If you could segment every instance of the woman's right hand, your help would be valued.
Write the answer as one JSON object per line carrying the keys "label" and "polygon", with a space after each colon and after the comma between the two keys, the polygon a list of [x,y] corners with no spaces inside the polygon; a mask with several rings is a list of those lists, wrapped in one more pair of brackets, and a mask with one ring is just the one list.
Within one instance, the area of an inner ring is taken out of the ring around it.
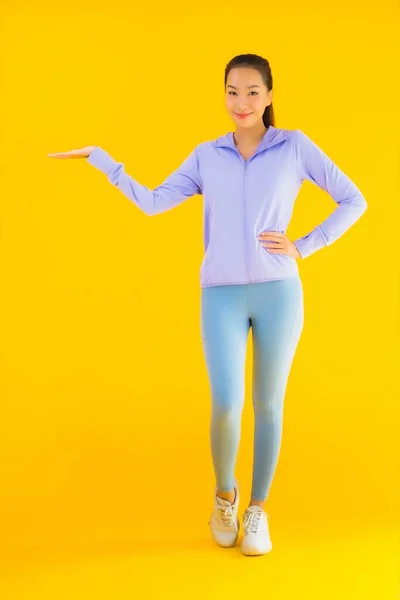
{"label": "woman's right hand", "polygon": [[48,154],[49,157],[59,158],[63,159],[74,158],[87,158],[96,146],[88,146],[83,148],[72,150],[64,152],[54,153]]}

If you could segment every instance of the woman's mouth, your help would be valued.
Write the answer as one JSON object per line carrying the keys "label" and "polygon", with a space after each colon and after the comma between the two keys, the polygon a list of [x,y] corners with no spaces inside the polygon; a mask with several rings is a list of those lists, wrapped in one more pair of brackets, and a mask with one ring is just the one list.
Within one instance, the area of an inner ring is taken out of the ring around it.
{"label": "woman's mouth", "polygon": [[246,118],[246,117],[251,115],[252,113],[243,114],[235,113],[235,114],[238,118],[242,119]]}

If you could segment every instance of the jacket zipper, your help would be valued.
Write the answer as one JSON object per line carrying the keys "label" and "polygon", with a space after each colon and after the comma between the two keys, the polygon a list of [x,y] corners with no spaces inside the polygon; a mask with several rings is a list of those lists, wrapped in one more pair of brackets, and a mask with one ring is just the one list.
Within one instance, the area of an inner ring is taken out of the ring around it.
{"label": "jacket zipper", "polygon": [[[250,254],[248,250],[247,238],[246,231],[246,206],[245,189],[246,175],[247,171],[248,161],[253,159],[257,155],[260,150],[257,150],[246,162],[236,147],[235,145],[233,148],[239,157],[242,161],[244,166],[243,175],[243,212],[244,234],[245,258],[245,264],[247,280],[250,284],[252,281],[250,278]],[[274,141],[273,143],[268,146],[264,150],[275,145]],[[279,139],[276,143],[280,143]]]}
{"label": "jacket zipper", "polygon": [[250,273],[250,254],[248,250],[247,237],[246,209],[246,201],[245,188],[247,168],[248,164],[247,161],[244,161],[243,182],[243,217],[244,237],[245,255],[246,277],[247,281],[251,284]]}

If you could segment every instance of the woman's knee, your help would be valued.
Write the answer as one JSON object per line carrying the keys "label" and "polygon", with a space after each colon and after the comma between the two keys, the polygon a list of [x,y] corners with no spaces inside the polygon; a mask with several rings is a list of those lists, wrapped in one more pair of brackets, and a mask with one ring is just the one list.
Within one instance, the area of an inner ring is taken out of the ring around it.
{"label": "woman's knee", "polygon": [[226,395],[220,395],[216,396],[213,396],[212,405],[212,416],[214,421],[227,424],[235,423],[241,416],[243,404],[242,400],[236,396]]}
{"label": "woman's knee", "polygon": [[265,422],[271,423],[276,422],[277,419],[281,419],[283,410],[283,396],[274,395],[276,396],[264,398],[254,398],[253,403],[256,419],[261,419]]}

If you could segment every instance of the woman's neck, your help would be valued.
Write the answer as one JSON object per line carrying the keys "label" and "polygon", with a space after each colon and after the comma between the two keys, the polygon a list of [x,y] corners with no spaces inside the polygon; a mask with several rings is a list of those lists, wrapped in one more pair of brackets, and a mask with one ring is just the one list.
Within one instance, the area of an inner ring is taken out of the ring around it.
{"label": "woman's neck", "polygon": [[250,145],[260,143],[268,129],[262,123],[262,127],[257,127],[257,129],[237,129],[234,133],[234,140],[236,144],[241,144]]}

